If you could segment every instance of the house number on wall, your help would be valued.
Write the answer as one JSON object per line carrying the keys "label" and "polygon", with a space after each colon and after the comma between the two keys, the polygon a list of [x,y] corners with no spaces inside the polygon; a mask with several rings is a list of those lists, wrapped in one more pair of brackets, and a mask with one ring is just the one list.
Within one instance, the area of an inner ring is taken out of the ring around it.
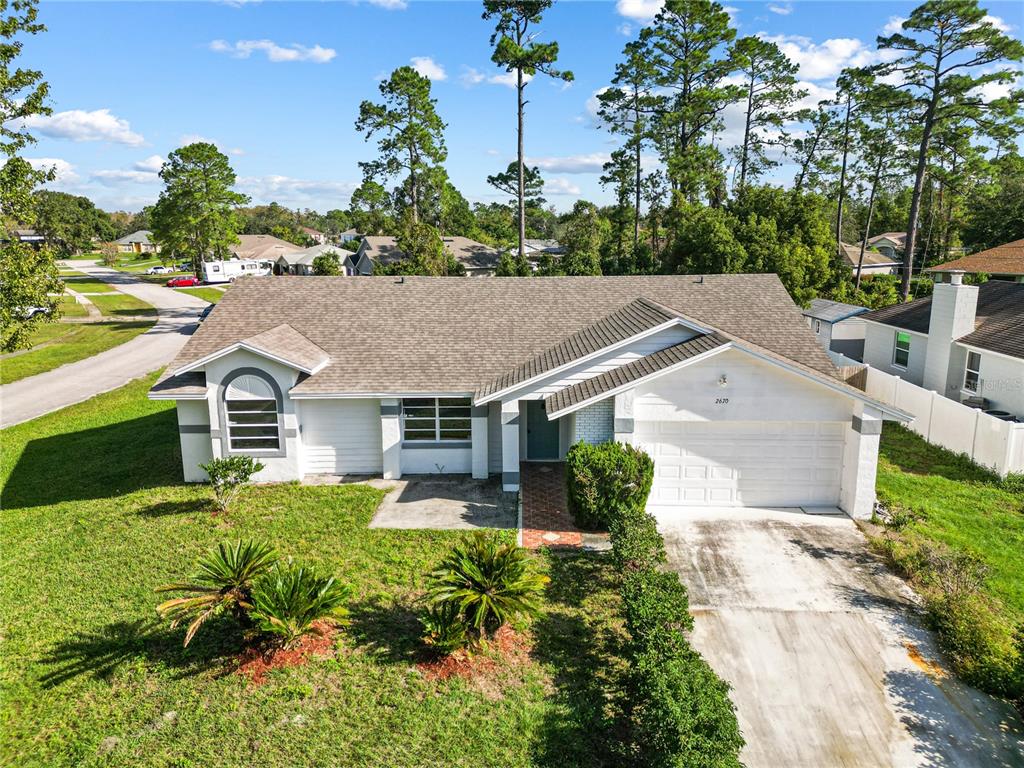
{"label": "house number on wall", "polygon": [[716,398],[715,403],[718,404],[729,404],[729,400],[728,396],[723,398]]}

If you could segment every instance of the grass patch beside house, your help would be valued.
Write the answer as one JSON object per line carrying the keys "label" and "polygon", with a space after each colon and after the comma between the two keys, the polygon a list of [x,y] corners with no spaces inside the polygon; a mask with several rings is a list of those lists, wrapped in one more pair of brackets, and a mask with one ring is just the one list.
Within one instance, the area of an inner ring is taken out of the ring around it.
{"label": "grass patch beside house", "polygon": [[89,276],[84,276],[80,277],[67,277],[63,278],[66,287],[74,291],[81,293],[101,293],[112,292],[116,290],[113,286],[99,279]]}
{"label": "grass patch beside house", "polygon": [[[0,563],[0,624],[3,628],[4,663],[0,667],[0,764],[26,766],[334,765],[359,766],[592,766],[605,764],[609,736],[599,682],[622,667],[616,654],[622,631],[610,563],[588,555],[538,557],[551,579],[541,615],[532,622],[533,650],[527,659],[497,660],[493,676],[477,682],[427,680],[417,669],[421,630],[417,616],[426,575],[465,532],[374,530],[366,528],[383,492],[361,485],[316,487],[285,484],[246,488],[227,516],[210,515],[208,487],[182,484],[174,405],[144,399],[153,376],[86,402],[0,432],[0,506],[7,549]],[[183,627],[172,631],[156,618],[154,587],[189,574],[196,558],[221,540],[267,538],[284,554],[299,557],[354,585],[351,625],[344,631],[335,657],[272,672],[260,687],[229,671],[242,639],[230,620],[214,620],[183,650]]]}
{"label": "grass patch beside house", "polygon": [[120,292],[110,295],[88,297],[104,316],[156,316],[157,310],[151,305],[131,295]]}
{"label": "grass patch beside house", "polygon": [[[90,357],[129,341],[152,327],[152,322],[133,322],[87,323],[80,324],[54,323],[39,326],[32,337],[32,345],[50,342],[47,346],[0,360],[0,384],[6,384],[57,368],[62,365]],[[8,448],[5,442],[4,451]]]}
{"label": "grass patch beside house", "polygon": [[212,304],[216,304],[224,295],[224,291],[209,287],[198,287],[196,288],[179,288],[173,289],[182,293],[192,295],[204,300]]}

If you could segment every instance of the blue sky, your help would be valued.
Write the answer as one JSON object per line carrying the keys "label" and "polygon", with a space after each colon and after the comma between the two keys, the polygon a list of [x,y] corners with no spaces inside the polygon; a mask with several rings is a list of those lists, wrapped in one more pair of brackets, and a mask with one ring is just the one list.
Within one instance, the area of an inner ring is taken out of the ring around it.
{"label": "blue sky", "polygon": [[[479,2],[365,2],[43,2],[39,14],[49,31],[28,41],[22,63],[41,68],[50,84],[54,115],[30,126],[40,141],[25,154],[37,164],[57,167],[56,188],[87,195],[105,208],[135,210],[155,200],[160,188],[155,172],[166,153],[198,136],[213,141],[230,155],[242,189],[256,201],[323,210],[344,206],[361,177],[357,162],[373,158],[375,148],[353,129],[360,101],[377,97],[379,80],[400,65],[413,64],[431,78],[440,116],[447,122],[448,173],[470,201],[503,200],[486,185],[485,175],[503,169],[515,154],[515,93],[489,59],[490,22],[482,20]],[[581,198],[609,202],[612,194],[599,185],[600,165],[614,147],[613,137],[596,126],[593,95],[608,83],[623,45],[655,14],[658,0],[561,1],[546,14],[540,36],[560,42],[560,65],[576,74],[571,87],[540,76],[527,87],[527,155],[548,180],[547,199],[562,211]],[[774,38],[799,65],[810,103],[828,95],[840,68],[876,62],[875,36],[910,12],[914,4],[899,2],[739,2],[726,2],[740,35],[760,34]],[[1024,5],[992,1],[984,6],[1016,37],[1024,24]],[[739,111],[726,115],[726,138],[735,133]]]}

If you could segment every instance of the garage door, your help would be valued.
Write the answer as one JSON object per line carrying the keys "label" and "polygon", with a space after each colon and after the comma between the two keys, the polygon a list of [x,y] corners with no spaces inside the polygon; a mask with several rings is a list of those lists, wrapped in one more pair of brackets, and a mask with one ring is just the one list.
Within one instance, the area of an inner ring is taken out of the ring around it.
{"label": "garage door", "polygon": [[304,401],[299,404],[304,470],[305,474],[347,474],[378,473],[382,471],[381,432],[379,400],[347,400]]}
{"label": "garage door", "polygon": [[655,475],[650,501],[651,505],[722,506],[832,506],[838,503],[839,497],[845,424],[840,422],[679,422],[637,422],[637,443],[655,460]]}

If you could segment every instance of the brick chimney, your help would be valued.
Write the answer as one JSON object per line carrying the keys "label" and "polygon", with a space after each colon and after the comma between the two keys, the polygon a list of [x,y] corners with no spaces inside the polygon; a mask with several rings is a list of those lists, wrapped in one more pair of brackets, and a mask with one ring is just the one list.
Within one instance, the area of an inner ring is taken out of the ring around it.
{"label": "brick chimney", "polygon": [[[924,387],[948,396],[948,385],[951,375],[949,368],[952,342],[974,331],[979,287],[963,284],[964,271],[956,270],[948,272],[935,274],[935,282],[931,305],[929,330],[923,379]],[[954,372],[953,379],[958,378],[960,372]]]}

